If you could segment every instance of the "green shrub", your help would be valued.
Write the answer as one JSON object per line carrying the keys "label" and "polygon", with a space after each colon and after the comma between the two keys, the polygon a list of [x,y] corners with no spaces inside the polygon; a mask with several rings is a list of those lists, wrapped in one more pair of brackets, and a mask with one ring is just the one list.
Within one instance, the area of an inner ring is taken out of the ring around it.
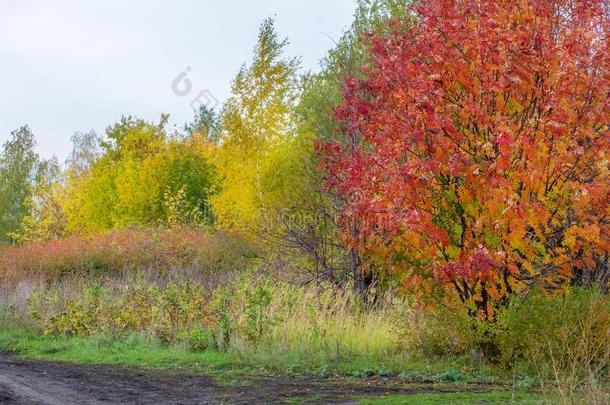
{"label": "green shrub", "polygon": [[188,342],[190,348],[195,351],[200,351],[213,350],[217,348],[215,336],[212,330],[208,328],[196,327],[190,332]]}
{"label": "green shrub", "polygon": [[124,287],[114,290],[103,287],[98,282],[86,289],[77,301],[71,300],[66,301],[65,309],[45,320],[45,335],[87,335],[95,333],[108,333],[126,336],[134,332],[146,332],[163,342],[170,343],[185,340],[184,331],[208,327],[210,323],[208,308],[209,295],[204,292],[202,286],[197,286],[188,281],[183,282],[168,282],[162,290],[157,285]]}
{"label": "green shrub", "polygon": [[554,378],[559,385],[572,390],[583,384],[608,384],[608,376],[610,364],[610,296],[602,294],[596,289],[587,289],[573,288],[561,296],[536,294],[523,302],[515,301],[500,315],[496,340],[501,356],[501,362],[506,367],[519,367],[531,373],[535,373],[543,378]]}
{"label": "green shrub", "polygon": [[453,368],[450,368],[444,372],[437,375],[433,376],[433,381],[438,382],[462,382],[467,380],[468,376],[461,372]]}
{"label": "green shrub", "polygon": [[411,371],[407,372],[403,372],[399,374],[399,378],[403,379],[409,382],[428,382],[432,381],[432,377],[428,371]]}
{"label": "green shrub", "polygon": [[463,309],[458,307],[448,307],[442,306],[432,310],[422,311],[413,310],[408,315],[408,325],[404,335],[404,344],[413,348],[427,357],[443,357],[467,354],[473,350],[479,350],[481,333],[479,329],[481,325],[479,321],[469,317]]}
{"label": "green shrub", "polygon": [[246,291],[246,298],[247,306],[245,311],[247,322],[246,320],[245,330],[246,338],[251,341],[255,341],[261,339],[266,331],[267,327],[273,325],[276,320],[270,315],[268,310],[273,298],[273,289],[267,284],[259,284],[251,291]]}
{"label": "green shrub", "polygon": [[[532,387],[536,381],[552,383],[554,395],[569,399],[583,391],[592,392],[591,398],[607,397],[608,392],[610,367],[610,296],[602,294],[596,289],[570,288],[562,295],[549,295],[542,293],[533,293],[524,301],[516,299],[500,312],[494,322],[483,322],[466,316],[461,308],[438,308],[432,311],[413,311],[409,313],[407,329],[404,334],[403,344],[426,357],[443,358],[459,356],[473,366],[489,364],[520,374],[514,383],[518,387]],[[440,381],[458,381],[463,377],[449,369],[446,373],[437,375],[432,379]],[[411,380],[422,378],[419,374],[402,375]]]}
{"label": "green shrub", "polygon": [[97,324],[95,309],[70,301],[66,305],[66,310],[50,318],[49,322],[44,332],[47,335],[61,335],[65,336],[74,335],[88,335],[93,332]]}
{"label": "green shrub", "polygon": [[219,350],[225,350],[229,347],[231,339],[231,335],[234,328],[234,322],[232,318],[230,307],[232,303],[233,296],[228,288],[222,287],[215,291],[213,299],[210,304],[210,308],[213,312],[215,321],[216,337],[217,346]]}

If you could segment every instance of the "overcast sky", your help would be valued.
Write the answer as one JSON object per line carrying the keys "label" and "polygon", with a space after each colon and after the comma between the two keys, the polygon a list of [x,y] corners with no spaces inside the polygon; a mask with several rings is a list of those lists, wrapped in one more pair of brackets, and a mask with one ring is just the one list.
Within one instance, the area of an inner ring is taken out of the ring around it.
{"label": "overcast sky", "polygon": [[[338,39],[350,23],[355,7],[353,0],[115,0],[96,1],[75,0],[0,0],[0,143],[7,141],[11,131],[25,124],[32,128],[38,143],[38,152],[46,158],[56,155],[63,161],[71,147],[69,139],[74,132],[93,129],[100,133],[123,114],[131,114],[149,120],[156,120],[164,112],[171,114],[170,125],[181,125],[192,118],[191,101],[202,91],[210,91],[200,100],[210,99],[210,93],[221,102],[228,96],[231,81],[242,64],[250,61],[259,24],[265,17],[274,16],[279,34],[290,39],[288,54],[301,57],[305,70],[316,70],[319,61],[333,45],[331,38]],[[188,67],[187,77],[193,87],[187,96],[178,96],[172,89],[172,81]]]}

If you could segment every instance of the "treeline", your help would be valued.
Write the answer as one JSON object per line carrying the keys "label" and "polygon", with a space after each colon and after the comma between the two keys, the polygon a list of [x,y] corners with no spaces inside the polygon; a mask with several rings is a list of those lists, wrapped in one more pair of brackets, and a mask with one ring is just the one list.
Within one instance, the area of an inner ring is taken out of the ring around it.
{"label": "treeline", "polygon": [[75,147],[65,165],[61,166],[56,159],[42,160],[34,152],[34,138],[27,126],[12,133],[13,138],[6,144],[2,157],[2,187],[8,190],[3,194],[12,197],[3,202],[2,234],[4,241],[16,243],[62,237],[70,234],[101,232],[136,225],[170,224],[181,222],[199,224],[209,222],[208,198],[213,192],[216,182],[216,169],[205,156],[206,145],[199,134],[187,137],[167,134],[165,128],[166,117],[153,124],[127,116],[108,128],[103,139],[93,132],[76,134],[72,137]]}
{"label": "treeline", "polygon": [[324,60],[320,74],[302,72],[298,58],[285,55],[286,40],[278,36],[271,18],[262,23],[252,61],[242,67],[233,81],[231,96],[217,112],[203,107],[196,111],[193,121],[170,133],[165,114],[156,122],[147,122],[136,117],[126,116],[108,127],[103,135],[92,132],[77,133],[72,137],[73,149],[66,162],[42,159],[36,154],[34,133],[26,126],[13,132],[0,157],[0,187],[2,191],[0,227],[0,239],[7,243],[15,244],[60,238],[75,234],[92,234],[130,227],[187,225],[225,229],[256,237],[269,246],[288,247],[298,256],[299,268],[307,269],[315,279],[325,278],[338,284],[360,274],[361,260],[356,250],[350,250],[341,242],[335,220],[345,201],[327,187],[315,145],[343,137],[333,111],[341,101],[345,79],[359,71],[367,58],[367,42],[363,34],[375,29],[385,30],[386,21],[394,17],[405,18],[407,0],[359,1],[354,23]]}

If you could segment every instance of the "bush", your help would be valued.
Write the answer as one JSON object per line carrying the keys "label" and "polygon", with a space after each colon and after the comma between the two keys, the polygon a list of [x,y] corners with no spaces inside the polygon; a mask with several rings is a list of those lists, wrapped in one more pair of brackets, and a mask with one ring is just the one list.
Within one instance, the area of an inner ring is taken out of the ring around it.
{"label": "bush", "polygon": [[228,273],[248,268],[250,260],[257,255],[256,247],[250,242],[236,235],[229,235],[223,232],[205,231],[189,227],[173,227],[168,229],[160,228],[126,229],[103,234],[89,235],[74,235],[63,239],[28,243],[21,246],[4,247],[0,256],[0,277],[5,281],[16,281],[34,274],[43,276],[49,282],[71,274],[88,275],[107,275],[116,274],[126,270],[151,270],[159,272],[177,268],[193,268],[206,275]]}
{"label": "bush", "polygon": [[187,281],[182,283],[170,282],[161,290],[155,283],[149,286],[124,287],[113,289],[94,284],[78,301],[69,300],[64,310],[45,319],[45,335],[75,335],[106,334],[127,336],[135,332],[146,332],[164,343],[170,343],[193,338],[198,336],[185,336],[185,331],[207,330],[211,323],[208,310],[209,295],[205,293],[201,286],[196,286]]}
{"label": "bush", "polygon": [[[571,288],[562,295],[548,295],[544,293],[533,293],[525,301],[515,298],[508,307],[499,312],[495,322],[485,322],[466,316],[464,311],[459,308],[443,307],[430,311],[416,311],[408,313],[409,327],[405,333],[404,344],[427,357],[444,358],[461,355],[471,365],[484,363],[491,364],[518,375],[515,382],[518,387],[533,387],[535,380],[544,385],[550,382],[554,394],[570,401],[578,395],[586,395],[586,402],[601,403],[598,398],[608,398],[610,363],[610,296],[603,294],[597,289]],[[455,373],[448,373],[440,379],[451,379]]]}
{"label": "bush", "polygon": [[535,295],[523,302],[515,301],[500,315],[496,340],[501,356],[500,360],[505,367],[519,367],[545,378],[553,378],[558,388],[572,394],[577,388],[587,385],[607,385],[610,365],[610,297],[600,293],[598,289],[586,289],[574,288],[559,296]]}
{"label": "bush", "polygon": [[209,328],[196,327],[192,330],[191,330],[188,342],[191,349],[197,351],[202,351],[214,349],[218,347],[215,336],[213,330]]}
{"label": "bush", "polygon": [[478,327],[481,323],[467,315],[462,308],[450,306],[443,306],[424,311],[413,309],[408,314],[408,322],[409,326],[404,335],[404,344],[417,350],[425,356],[443,357],[466,354],[473,350],[479,350]]}

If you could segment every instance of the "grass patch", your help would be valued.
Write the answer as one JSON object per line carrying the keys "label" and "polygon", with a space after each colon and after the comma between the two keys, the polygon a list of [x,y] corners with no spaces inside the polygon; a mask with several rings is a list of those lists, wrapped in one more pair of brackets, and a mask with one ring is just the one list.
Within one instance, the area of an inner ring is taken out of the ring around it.
{"label": "grass patch", "polygon": [[523,392],[496,391],[498,392],[476,393],[426,393],[411,395],[392,395],[383,397],[362,399],[359,403],[363,405],[405,405],[409,404],[426,405],[440,405],[449,404],[456,405],[465,404],[472,405],[477,404],[486,405],[523,404],[543,404],[547,399],[543,399],[542,395]]}
{"label": "grass patch", "polygon": [[320,403],[326,398],[324,395],[318,394],[319,395],[305,396],[299,396],[291,398],[288,399],[283,402],[286,404],[315,404]]}
{"label": "grass patch", "polygon": [[33,359],[55,361],[64,361],[85,364],[102,364],[168,370],[187,370],[209,374],[238,375],[249,374],[261,371],[246,366],[234,355],[212,351],[196,352],[185,347],[169,345],[163,345],[139,335],[133,335],[123,339],[116,339],[111,336],[67,337],[60,337],[40,336],[22,329],[9,330],[4,329],[0,331],[0,349],[14,353],[22,357]]}
{"label": "grass patch", "polygon": [[[464,360],[458,357],[451,359],[440,359],[433,364],[397,356],[393,359],[355,354],[337,357],[325,352],[315,353],[307,351],[274,351],[270,348],[252,348],[232,349],[226,352],[212,350],[196,351],[183,344],[164,344],[153,338],[140,334],[121,337],[109,335],[76,336],[69,337],[45,336],[16,322],[5,320],[0,327],[0,350],[8,351],[25,358],[54,361],[64,361],[83,364],[103,364],[163,370],[181,370],[212,375],[223,381],[231,381],[232,377],[247,375],[266,375],[270,374],[300,376],[306,375],[324,378],[343,376],[358,379],[374,377],[390,377],[402,379],[406,382],[424,382],[487,383],[486,378],[478,377],[482,371],[474,369],[471,374],[456,370],[464,368]],[[409,367],[406,372],[402,367]]]}
{"label": "grass patch", "polygon": [[[8,351],[25,358],[52,361],[64,361],[82,364],[100,364],[158,370],[179,371],[209,375],[221,386],[244,386],[250,377],[270,374],[300,376],[307,374],[321,378],[346,377],[350,380],[385,377],[401,380],[406,384],[421,383],[437,386],[441,384],[448,390],[467,390],[466,385],[472,383],[490,383],[488,374],[482,374],[480,369],[467,369],[467,359],[460,357],[440,359],[434,362],[415,361],[397,356],[389,365],[390,357],[378,358],[372,356],[334,357],[332,363],[323,363],[330,358],[322,353],[274,351],[269,348],[254,348],[221,352],[212,350],[197,351],[184,344],[166,344],[142,334],[136,334],[120,337],[110,335],[74,336],[69,337],[46,336],[22,323],[3,319],[0,323],[0,350]],[[542,396],[519,390],[512,392],[441,394],[421,394],[360,399],[362,404],[497,404],[512,403],[519,404],[542,403]],[[287,403],[320,403],[325,399],[321,396],[292,397]],[[508,382],[508,378],[493,380]]]}

